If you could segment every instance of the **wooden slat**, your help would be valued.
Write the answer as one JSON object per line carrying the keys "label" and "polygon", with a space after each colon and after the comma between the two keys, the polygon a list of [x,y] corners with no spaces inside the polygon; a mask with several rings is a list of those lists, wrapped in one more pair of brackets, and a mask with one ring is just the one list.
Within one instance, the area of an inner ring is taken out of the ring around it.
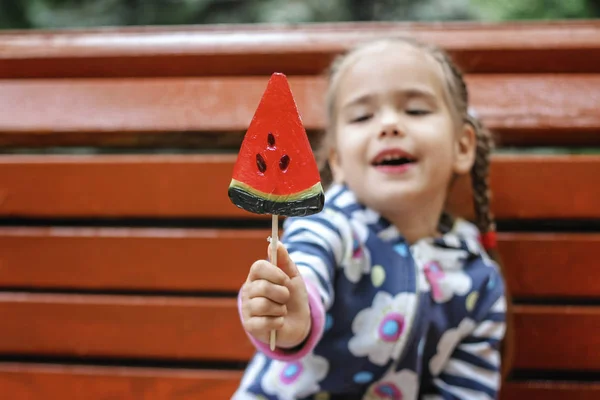
{"label": "wooden slat", "polygon": [[506,400],[520,399],[525,400],[597,400],[600,396],[600,383],[596,382],[591,383],[563,382],[558,382],[546,381],[544,382],[509,382],[504,384],[501,393],[501,399]]}
{"label": "wooden slat", "polygon": [[[0,295],[0,313],[3,317],[3,326],[0,332],[0,353],[63,356],[164,358],[172,359],[247,360],[254,351],[241,327],[235,298],[220,299],[124,296],[5,293]],[[600,340],[596,333],[600,328],[600,307],[535,306],[514,306],[517,347],[514,368],[574,370],[600,369]]]}
{"label": "wooden slat", "polygon": [[526,234],[504,233],[499,235],[499,246],[507,281],[513,296],[526,298],[537,297],[575,297],[590,298],[597,297],[600,293],[600,268],[597,268],[596,249],[600,248],[600,234]]}
{"label": "wooden slat", "polygon": [[180,359],[191,360],[195,359],[239,361],[247,360],[253,352],[253,348],[242,329],[238,315],[236,299],[183,298],[139,296],[65,295],[14,293],[0,293],[0,313],[3,317],[3,327],[0,333],[0,353],[41,354],[60,356],[131,357]]}
{"label": "wooden slat", "polygon": [[[115,142],[114,134],[133,133],[203,132],[245,132],[266,85],[268,76],[262,77],[226,78],[134,79],[0,81],[0,128],[2,145],[17,145],[31,142],[31,134],[48,145],[52,142],[44,136],[54,135],[54,145],[76,141],[78,135],[97,132],[105,134],[108,141]],[[470,75],[467,80],[470,87],[473,107],[487,125],[500,135],[501,143],[505,145],[514,144],[600,144],[600,117],[596,111],[600,106],[600,85],[600,76],[592,75]],[[290,83],[306,128],[310,130],[322,130],[324,122],[324,103],[325,81],[319,77],[291,77]],[[591,93],[580,97],[581,92]]]}
{"label": "wooden slat", "polygon": [[91,216],[185,217],[190,216],[216,218],[231,216],[250,217],[255,216],[232,205],[227,196],[227,190],[231,177],[235,156],[144,156],[52,157],[43,156],[5,157],[0,160],[0,192],[1,196],[0,215],[27,215],[52,217],[86,215]]}
{"label": "wooden slat", "polygon": [[[117,398],[123,400],[194,400],[199,398],[216,399],[229,399],[238,386],[241,378],[241,372],[235,371],[176,370],[140,368],[119,368],[24,364],[0,364],[0,386],[7,397],[13,400],[63,400],[65,393],[69,393],[69,400],[102,400],[108,398]],[[600,384],[593,383],[534,382],[505,382],[502,387],[502,400],[557,400],[561,399],[596,400],[600,394]]]}
{"label": "wooden slat", "polygon": [[572,306],[532,306],[521,305],[514,306],[515,320],[515,334],[516,346],[514,368],[574,370],[600,370],[600,338],[597,334],[600,330],[600,308],[596,307]]}
{"label": "wooden slat", "polygon": [[240,382],[242,372],[236,371],[164,369],[113,367],[95,367],[0,363],[0,388],[5,398],[13,400],[64,400],[66,395],[71,400],[103,400],[108,399],[133,400],[193,400],[202,398],[219,400],[230,399]]}
{"label": "wooden slat", "polygon": [[[598,202],[600,198],[600,185],[592,184],[600,170],[600,157],[592,156],[567,156],[499,155],[493,158],[491,169],[492,209],[497,219],[537,219],[596,218],[600,217]],[[472,197],[470,193],[471,183],[467,178],[457,182],[447,206],[459,214],[471,217],[473,213]]]}
{"label": "wooden slat", "polygon": [[[226,195],[236,155],[200,155],[190,156],[7,156],[0,158],[0,216],[57,217],[87,216],[92,217],[205,217],[212,218],[235,217],[258,218],[232,205]],[[600,156],[521,156],[499,155],[494,158],[492,168],[493,208],[498,218],[600,218],[600,185],[594,184],[600,172]],[[472,201],[469,194],[469,184],[466,178],[455,187],[456,192],[449,204],[462,215],[472,215]]]}
{"label": "wooden slat", "polygon": [[149,76],[267,74],[280,70],[289,74],[321,73],[336,54],[362,41],[395,35],[412,36],[425,41],[435,43],[449,50],[465,70],[483,72],[591,72],[597,72],[600,55],[600,31],[594,21],[575,22],[484,25],[479,23],[443,23],[439,24],[385,23],[314,24],[308,26],[281,27],[245,26],[165,28],[144,28],[58,32],[20,32],[3,34],[0,50],[0,77]]}
{"label": "wooden slat", "polygon": [[[194,400],[200,398],[220,400],[229,399],[239,385],[242,371],[222,371],[136,368],[96,367],[24,364],[0,364],[0,386],[4,395],[12,400],[64,400],[65,393],[69,393],[69,400],[103,400],[109,398],[124,400]],[[596,400],[600,394],[600,383],[571,383],[551,382],[505,382],[502,387],[501,400],[557,400],[561,399],[584,400]]]}
{"label": "wooden slat", "polygon": [[[0,228],[0,288],[71,289],[75,290],[178,291],[202,292],[213,291],[236,292],[244,281],[252,262],[265,257],[269,230],[150,229],[108,228]],[[596,260],[596,250],[600,245],[600,234],[526,234],[504,233],[498,237],[507,280],[513,296],[527,298],[548,296],[552,297],[591,298],[600,294],[600,269],[594,267]]]}
{"label": "wooden slat", "polygon": [[266,258],[267,246],[266,238],[271,234],[270,230],[231,230],[92,228],[0,228],[0,287],[83,289],[107,290],[214,291],[237,292],[246,278],[250,266],[255,260]]}

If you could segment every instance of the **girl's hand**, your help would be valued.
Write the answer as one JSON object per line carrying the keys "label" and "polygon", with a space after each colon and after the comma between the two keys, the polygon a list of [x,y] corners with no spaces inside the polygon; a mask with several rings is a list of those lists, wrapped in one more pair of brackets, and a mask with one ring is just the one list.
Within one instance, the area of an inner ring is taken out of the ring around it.
{"label": "girl's hand", "polygon": [[[256,261],[251,267],[248,277],[241,290],[242,314],[242,323],[247,332],[263,343],[269,344],[270,331],[277,330],[277,348],[292,348],[301,344],[309,334],[311,326],[310,308],[305,284],[294,263],[283,245],[278,243],[277,255],[278,267],[265,260]],[[268,250],[270,259],[271,245]]]}

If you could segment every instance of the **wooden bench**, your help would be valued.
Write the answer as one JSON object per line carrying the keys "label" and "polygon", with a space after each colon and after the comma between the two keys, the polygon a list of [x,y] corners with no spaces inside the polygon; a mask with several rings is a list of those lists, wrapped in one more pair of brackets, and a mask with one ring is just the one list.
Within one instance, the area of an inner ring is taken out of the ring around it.
{"label": "wooden bench", "polygon": [[[252,261],[265,255],[270,219],[250,215],[230,205],[226,193],[237,148],[272,71],[286,72],[311,139],[317,137],[323,124],[323,70],[335,54],[363,39],[405,33],[447,47],[466,71],[475,109],[501,139],[503,148],[493,158],[494,211],[499,219],[501,249],[515,303],[517,349],[512,373],[504,386],[502,399],[600,399],[600,268],[596,268],[600,239],[600,155],[531,153],[520,151],[533,147],[559,146],[570,149],[600,146],[600,25],[590,22],[488,26],[465,24],[371,24],[273,28],[254,26],[11,33],[0,34],[0,300],[0,394],[10,400],[57,399],[142,399],[146,400],[229,399],[253,350],[241,329],[234,299]],[[458,193],[453,203],[465,215],[470,215],[469,193]]]}

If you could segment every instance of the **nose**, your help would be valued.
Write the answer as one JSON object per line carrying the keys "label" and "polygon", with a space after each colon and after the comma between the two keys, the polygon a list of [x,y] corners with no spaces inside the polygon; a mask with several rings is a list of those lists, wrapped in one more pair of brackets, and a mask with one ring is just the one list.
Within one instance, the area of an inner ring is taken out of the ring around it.
{"label": "nose", "polygon": [[399,136],[400,134],[400,132],[397,127],[383,127],[379,135],[380,137]]}
{"label": "nose", "polygon": [[398,136],[402,135],[402,131],[399,125],[399,117],[395,111],[390,110],[382,115],[381,124],[381,130],[379,134],[379,138],[387,137]]}

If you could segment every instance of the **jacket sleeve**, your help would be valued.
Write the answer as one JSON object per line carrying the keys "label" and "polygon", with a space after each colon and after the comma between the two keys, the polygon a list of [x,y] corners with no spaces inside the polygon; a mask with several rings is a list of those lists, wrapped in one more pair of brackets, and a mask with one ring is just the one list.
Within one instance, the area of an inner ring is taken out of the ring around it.
{"label": "jacket sleeve", "polygon": [[433,388],[433,392],[422,396],[426,400],[486,400],[498,398],[501,381],[501,364],[500,345],[505,333],[506,325],[506,301],[502,278],[495,268],[489,267],[492,272],[484,287],[480,288],[478,300],[471,315],[464,319],[455,330],[458,339],[447,361],[437,370],[432,371],[432,381],[429,387]]}
{"label": "jacket sleeve", "polygon": [[294,349],[276,349],[272,352],[268,346],[248,335],[255,347],[266,355],[276,360],[289,361],[299,359],[312,351],[322,336],[325,325],[325,312],[333,305],[334,295],[333,282],[336,268],[341,263],[346,251],[349,225],[343,216],[327,209],[320,213],[309,217],[287,219],[284,225],[284,233],[281,240],[298,269],[304,280],[307,288],[311,313],[311,330],[308,337],[302,345]]}

